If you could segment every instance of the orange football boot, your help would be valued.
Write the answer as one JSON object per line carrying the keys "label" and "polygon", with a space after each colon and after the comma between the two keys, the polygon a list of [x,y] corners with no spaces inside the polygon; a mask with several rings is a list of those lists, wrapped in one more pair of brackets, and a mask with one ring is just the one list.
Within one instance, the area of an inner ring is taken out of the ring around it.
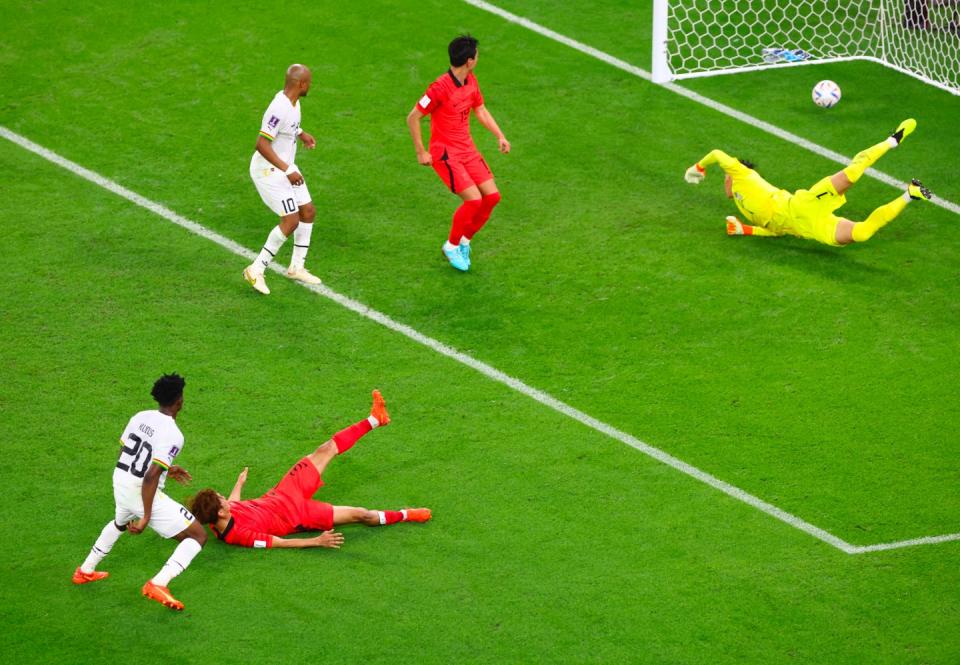
{"label": "orange football boot", "polygon": [[167,587],[163,587],[155,584],[149,579],[142,588],[142,595],[158,602],[165,606],[178,611],[182,611],[184,607],[183,603],[174,598]]}
{"label": "orange football boot", "polygon": [[414,522],[425,522],[430,520],[432,516],[431,510],[427,508],[413,508],[409,509],[406,509],[407,517],[405,521]]}
{"label": "orange football boot", "polygon": [[72,577],[72,582],[78,585],[101,580],[109,576],[109,572],[95,571],[88,573],[83,572],[79,566],[75,571]]}

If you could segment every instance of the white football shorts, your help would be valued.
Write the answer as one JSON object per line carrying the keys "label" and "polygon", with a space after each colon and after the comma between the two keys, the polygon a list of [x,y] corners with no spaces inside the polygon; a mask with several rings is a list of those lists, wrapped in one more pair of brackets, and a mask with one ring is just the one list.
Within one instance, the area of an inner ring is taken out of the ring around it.
{"label": "white football shorts", "polygon": [[[162,537],[171,538],[186,529],[196,519],[187,509],[158,489],[154,498],[151,517],[148,526]],[[143,508],[141,487],[132,485],[120,484],[114,484],[114,492],[116,507],[115,520],[116,524],[122,526],[134,519],[140,519],[143,515]]]}
{"label": "white football shorts", "polygon": [[282,217],[299,211],[300,207],[312,201],[305,179],[301,185],[293,186],[284,173],[273,167],[265,168],[251,164],[250,174],[256,188],[264,203],[276,214]]}

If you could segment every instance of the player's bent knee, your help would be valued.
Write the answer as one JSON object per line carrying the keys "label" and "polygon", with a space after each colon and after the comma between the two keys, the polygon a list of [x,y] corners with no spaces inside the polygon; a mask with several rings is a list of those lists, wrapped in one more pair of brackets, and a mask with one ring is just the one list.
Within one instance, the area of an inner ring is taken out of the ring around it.
{"label": "player's bent knee", "polygon": [[316,208],[311,202],[300,207],[299,216],[299,220],[304,223],[313,223],[316,216]]}
{"label": "player's bent knee", "polygon": [[187,528],[187,535],[198,542],[201,547],[205,546],[208,536],[206,529],[196,520]]}

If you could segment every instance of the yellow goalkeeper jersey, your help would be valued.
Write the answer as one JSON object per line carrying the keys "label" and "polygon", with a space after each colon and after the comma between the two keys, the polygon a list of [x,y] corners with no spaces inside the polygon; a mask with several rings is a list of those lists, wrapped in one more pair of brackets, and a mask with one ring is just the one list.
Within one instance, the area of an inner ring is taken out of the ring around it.
{"label": "yellow goalkeeper jersey", "polygon": [[786,221],[790,214],[789,207],[792,194],[785,190],[777,188],[766,181],[754,170],[747,167],[721,150],[715,149],[698,162],[702,169],[716,162],[732,180],[732,191],[735,204],[747,221],[765,227],[774,221],[774,226],[778,226]]}

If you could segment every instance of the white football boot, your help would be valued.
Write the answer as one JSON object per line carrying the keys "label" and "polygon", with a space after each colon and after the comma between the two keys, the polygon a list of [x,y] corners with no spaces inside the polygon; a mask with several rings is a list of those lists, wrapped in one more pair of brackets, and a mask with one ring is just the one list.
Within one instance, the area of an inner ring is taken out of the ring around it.
{"label": "white football boot", "polygon": [[306,284],[317,285],[321,284],[322,280],[311,273],[303,267],[295,267],[291,266],[286,273],[289,278],[302,282]]}
{"label": "white football boot", "polygon": [[269,295],[270,291],[266,284],[263,274],[255,274],[251,269],[251,267],[246,267],[243,272],[243,278],[257,291],[265,295]]}

